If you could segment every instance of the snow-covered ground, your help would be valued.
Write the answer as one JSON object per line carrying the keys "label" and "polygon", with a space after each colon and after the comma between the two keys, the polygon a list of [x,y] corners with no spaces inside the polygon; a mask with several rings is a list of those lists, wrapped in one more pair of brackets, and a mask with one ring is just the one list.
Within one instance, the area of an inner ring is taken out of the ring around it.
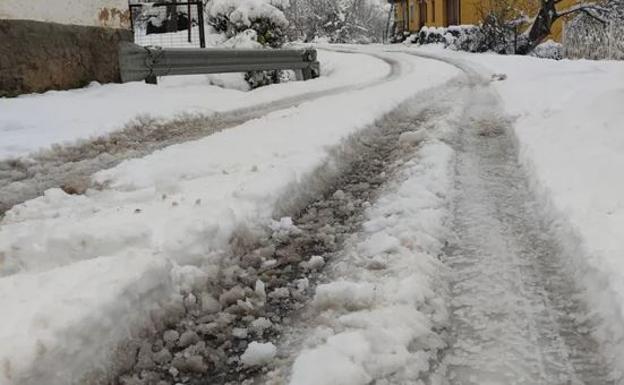
{"label": "snow-covered ground", "polygon": [[[496,124],[510,124],[523,166],[540,204],[531,210],[555,234],[571,270],[587,288],[586,299],[591,315],[601,319],[597,337],[617,367],[624,352],[624,237],[624,184],[621,177],[624,164],[624,64],[615,62],[553,61],[532,58],[458,53],[436,49],[391,48],[439,58],[445,63],[385,51],[387,47],[373,46],[362,49],[397,59],[403,68],[398,77],[383,84],[326,97],[276,112],[200,140],[179,144],[100,172],[92,178],[101,187],[76,197],[53,188],[43,196],[12,208],[0,224],[0,309],[9,309],[0,320],[0,383],[39,384],[45,376],[47,384],[68,384],[94,362],[105,362],[108,347],[125,337],[153,313],[180,299],[177,293],[215,275],[233,234],[243,227],[271,224],[272,217],[315,193],[308,177],[327,161],[330,149],[419,91],[440,85],[460,72],[453,64],[467,71],[475,83],[456,87],[486,88],[488,99],[476,100],[468,107],[471,124],[483,125],[483,135],[500,135],[480,114],[494,105],[508,116],[497,116]],[[427,140],[369,210],[362,230],[347,246],[343,260],[328,267],[330,281],[319,286],[311,304],[312,326],[286,372],[291,384],[365,384],[392,374],[398,382],[413,381],[434,364],[436,350],[445,345],[437,334],[446,321],[442,267],[438,260],[448,228],[447,192],[451,189],[454,153],[445,141]],[[314,82],[278,85],[246,93],[171,79],[169,99],[157,103],[149,85],[101,86],[15,99],[16,107],[22,101],[67,97],[76,103],[88,94],[92,109],[104,100],[125,117],[106,127],[94,129],[94,135],[111,131],[134,116],[123,102],[116,107],[112,95],[128,86],[147,90],[148,113],[166,117],[187,109],[202,94],[208,102],[194,107],[197,113],[232,109],[292,94],[379,79],[389,72],[387,65],[367,56],[324,53],[324,67],[336,69],[336,74]],[[273,359],[277,348],[271,344],[253,344],[241,360],[249,366]],[[495,202],[487,207],[499,213],[501,223],[513,222],[523,215],[522,202],[517,202],[508,219]],[[12,110],[14,123],[35,119],[26,107]],[[162,107],[188,91],[193,96],[168,111]],[[39,142],[21,151],[22,155],[53,143],[57,139]],[[502,254],[517,255],[497,239],[491,242]],[[473,244],[476,254],[483,245],[475,229]],[[523,187],[524,174],[514,169],[515,180]],[[517,241],[519,235],[509,229],[506,240]],[[99,121],[84,113],[88,119],[73,128]],[[500,177],[496,162],[490,164],[493,176]],[[104,99],[95,96],[101,89],[111,90]],[[30,134],[15,139],[18,145],[30,140]],[[46,119],[54,122],[56,108],[52,107]],[[534,230],[530,239],[544,240]],[[85,137],[82,131],[66,140]],[[465,126],[461,121],[452,123],[455,129]]]}
{"label": "snow-covered ground", "polygon": [[[173,296],[181,286],[192,284],[194,278],[205,278],[218,262],[233,232],[242,225],[269,223],[274,212],[296,202],[307,191],[306,176],[323,164],[330,148],[417,92],[440,84],[458,73],[456,69],[428,60],[393,54],[403,67],[399,77],[386,83],[302,104],[298,107],[277,112],[200,140],[172,146],[143,158],[127,161],[115,168],[98,173],[93,179],[105,187],[79,196],[70,196],[57,189],[50,190],[42,197],[17,206],[7,212],[0,228],[0,275],[0,309],[14,309],[0,320],[0,352],[3,380],[21,383],[38,383],[44,375],[48,384],[64,384],[80,375],[94,362],[102,362],[110,345],[129,332],[133,323],[153,307]],[[40,306],[39,291],[46,291],[46,307]],[[126,309],[136,306],[139,311],[133,314]],[[39,371],[31,371],[35,361]],[[354,57],[335,56],[351,61]],[[81,351],[77,357],[67,353]],[[56,372],[58,364],[65,369]],[[354,56],[360,64],[362,56]]]}
{"label": "snow-covered ground", "polygon": [[348,55],[320,50],[321,77],[307,82],[290,82],[248,91],[242,74],[206,75],[166,77],[160,78],[157,86],[137,82],[102,85],[95,83],[82,89],[63,91],[50,91],[43,94],[22,95],[16,98],[0,98],[0,160],[11,157],[21,157],[51,146],[100,136],[121,129],[137,117],[148,116],[160,119],[169,119],[186,114],[209,114],[258,105],[305,93],[367,83],[385,77],[390,71],[390,66],[381,60],[367,55]]}
{"label": "snow-covered ground", "polygon": [[[507,74],[507,80],[494,83],[506,111],[515,118],[513,125],[519,148],[519,158],[529,173],[534,188],[552,221],[551,227],[557,231],[569,257],[569,265],[588,289],[590,306],[603,320],[600,338],[604,343],[613,345],[612,357],[622,357],[624,353],[624,185],[624,62],[554,61],[523,57],[510,58],[493,55],[474,55],[466,58],[496,73]],[[619,359],[619,370],[624,370],[624,366]]]}
{"label": "snow-covered ground", "polygon": [[[621,357],[624,353],[624,244],[624,184],[621,179],[624,168],[624,107],[624,63],[613,61],[556,61],[525,57],[511,57],[489,54],[475,55],[446,51],[435,48],[421,48],[416,51],[468,66],[483,75],[496,74],[496,79],[505,79],[491,83],[499,96],[506,113],[513,119],[512,124],[519,152],[519,160],[524,166],[547,219],[565,251],[567,264],[586,291],[586,300],[599,325],[597,337],[605,346],[610,357]],[[615,359],[614,363],[619,371],[624,371],[623,361]]]}

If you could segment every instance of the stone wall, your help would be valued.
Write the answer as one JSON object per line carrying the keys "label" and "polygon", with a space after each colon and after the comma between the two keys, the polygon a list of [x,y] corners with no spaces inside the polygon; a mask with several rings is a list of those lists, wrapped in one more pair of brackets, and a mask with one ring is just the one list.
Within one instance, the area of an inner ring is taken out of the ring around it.
{"label": "stone wall", "polygon": [[132,41],[133,37],[131,30],[70,25],[24,20],[0,20],[0,96],[13,96],[25,93],[40,92],[55,89],[67,89],[81,87],[93,81],[104,83],[120,81],[118,59],[118,45],[120,41]]}

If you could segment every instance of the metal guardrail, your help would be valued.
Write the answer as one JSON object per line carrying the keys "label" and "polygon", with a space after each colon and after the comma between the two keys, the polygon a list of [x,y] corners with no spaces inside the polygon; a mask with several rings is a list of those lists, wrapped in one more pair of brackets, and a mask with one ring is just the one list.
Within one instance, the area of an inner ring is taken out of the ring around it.
{"label": "metal guardrail", "polygon": [[271,70],[294,70],[299,80],[307,80],[318,77],[320,72],[320,65],[317,60],[317,52],[313,49],[275,49],[271,50],[253,49],[204,49],[145,47],[130,43],[120,43],[120,49],[119,62],[122,82],[146,80],[146,82],[156,84],[158,76],[204,74],[226,73]]}

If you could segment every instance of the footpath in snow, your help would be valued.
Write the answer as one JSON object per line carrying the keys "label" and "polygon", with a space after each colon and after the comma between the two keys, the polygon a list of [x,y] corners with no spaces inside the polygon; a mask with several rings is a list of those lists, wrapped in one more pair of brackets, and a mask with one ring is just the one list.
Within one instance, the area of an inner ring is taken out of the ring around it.
{"label": "footpath in snow", "polygon": [[0,353],[3,381],[28,384],[65,384],[80,377],[94,363],[105,362],[110,347],[131,334],[134,326],[143,322],[171,300],[180,300],[178,293],[215,272],[227,251],[232,234],[242,226],[269,224],[275,212],[296,206],[316,193],[306,178],[316,169],[323,165],[329,149],[419,91],[439,85],[457,74],[456,68],[400,54],[391,55],[401,63],[401,74],[394,80],[370,88],[328,97],[275,113],[199,140],[172,146],[140,159],[129,160],[112,169],[98,173],[93,179],[103,188],[77,196],[68,195],[58,189],[48,190],[44,196],[17,206],[7,212],[0,227],[0,307],[7,310],[0,323]]}

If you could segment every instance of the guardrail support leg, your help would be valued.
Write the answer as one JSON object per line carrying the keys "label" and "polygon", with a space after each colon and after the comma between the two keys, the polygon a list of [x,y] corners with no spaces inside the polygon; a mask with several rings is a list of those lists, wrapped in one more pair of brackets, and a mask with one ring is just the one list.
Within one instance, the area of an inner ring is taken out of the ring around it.
{"label": "guardrail support leg", "polygon": [[313,77],[313,73],[312,68],[305,68],[301,70],[302,72],[302,76],[304,81],[311,80]]}

